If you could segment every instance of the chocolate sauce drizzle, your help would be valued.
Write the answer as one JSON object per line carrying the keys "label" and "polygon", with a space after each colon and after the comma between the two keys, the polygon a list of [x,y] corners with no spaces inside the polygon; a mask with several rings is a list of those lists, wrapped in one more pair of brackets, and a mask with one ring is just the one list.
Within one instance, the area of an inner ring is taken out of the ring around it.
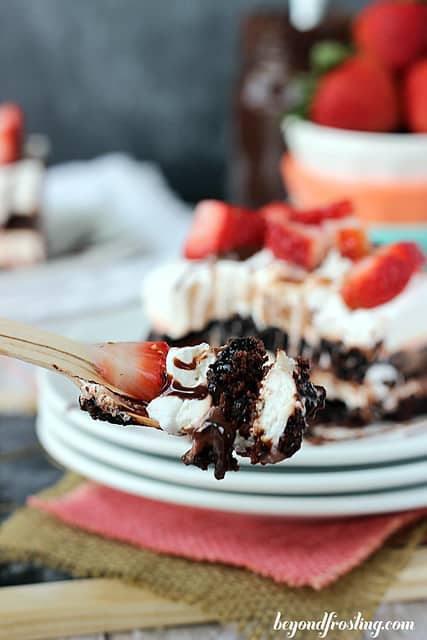
{"label": "chocolate sauce drizzle", "polygon": [[175,367],[182,370],[195,370],[197,365],[197,358],[193,358],[193,360],[192,361],[188,363],[183,361],[176,357],[175,357],[173,362]]}
{"label": "chocolate sauce drizzle", "polygon": [[182,461],[187,465],[194,465],[204,470],[208,468],[210,464],[214,464],[214,474],[216,479],[223,479],[228,470],[237,471],[239,467],[237,459],[233,456],[234,446],[234,442],[236,430],[224,417],[220,409],[213,408],[205,422],[192,433],[192,448],[182,456]]}
{"label": "chocolate sauce drizzle", "polygon": [[176,380],[169,376],[169,383],[162,395],[167,396],[171,395],[179,397],[182,399],[196,399],[201,400],[207,397],[208,393],[208,388],[206,384],[202,384],[194,387],[186,387],[182,385]]}

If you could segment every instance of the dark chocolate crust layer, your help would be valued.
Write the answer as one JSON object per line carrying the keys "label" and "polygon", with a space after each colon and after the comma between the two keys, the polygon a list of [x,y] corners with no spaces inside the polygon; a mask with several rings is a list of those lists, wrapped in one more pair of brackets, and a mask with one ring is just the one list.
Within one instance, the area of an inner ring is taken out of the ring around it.
{"label": "dark chocolate crust layer", "polygon": [[368,408],[360,409],[348,409],[344,402],[337,400],[330,400],[326,399],[324,408],[317,415],[313,424],[336,425],[354,427],[359,427],[373,422],[382,421],[404,422],[416,417],[427,413],[427,396],[411,396],[400,401],[398,407],[391,412],[385,413],[382,407],[372,404]]}
{"label": "dark chocolate crust layer", "polygon": [[12,213],[10,215],[4,226],[4,229],[9,230],[39,230],[40,226],[39,221],[38,212],[35,211],[31,216]]}
{"label": "dark chocolate crust layer", "polygon": [[226,343],[230,338],[251,337],[255,336],[263,342],[267,350],[274,351],[279,348],[286,350],[288,346],[288,337],[282,330],[272,327],[259,331],[251,319],[236,316],[229,320],[210,322],[203,330],[196,332],[192,332],[178,339],[174,339],[169,336],[152,331],[147,339],[156,341],[161,340],[167,341],[169,345],[179,347],[198,344],[202,342],[208,342],[213,346],[219,346]]}
{"label": "dark chocolate crust layer", "polygon": [[131,419],[125,419],[119,415],[113,415],[107,411],[102,409],[98,406],[93,398],[88,398],[79,396],[79,400],[80,408],[84,411],[88,412],[92,419],[97,420],[103,421],[123,426],[137,425],[138,423]]}
{"label": "dark chocolate crust layer", "polygon": [[[269,327],[260,331],[251,319],[238,316],[226,321],[212,321],[203,331],[191,333],[177,340],[173,340],[168,336],[152,332],[148,340],[164,340],[173,346],[185,346],[189,344],[198,344],[205,341],[215,345],[223,344],[229,339],[235,337],[242,337],[255,336],[262,340],[266,349],[273,352],[278,348],[286,351],[288,347],[288,335],[280,329],[275,327]],[[299,354],[308,359],[314,364],[319,364],[326,353],[331,363],[331,369],[337,377],[346,380],[358,382],[362,381],[368,368],[379,356],[381,345],[379,344],[367,353],[355,348],[347,349],[341,343],[322,340],[319,347],[314,349],[303,340],[298,348]]]}

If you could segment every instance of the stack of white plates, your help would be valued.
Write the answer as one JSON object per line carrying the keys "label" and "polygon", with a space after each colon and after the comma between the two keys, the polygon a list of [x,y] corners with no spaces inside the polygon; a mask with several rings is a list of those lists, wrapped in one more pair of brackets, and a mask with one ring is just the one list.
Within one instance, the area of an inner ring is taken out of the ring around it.
{"label": "stack of white plates", "polygon": [[[99,482],[128,492],[170,502],[230,511],[298,517],[324,517],[379,513],[427,506],[427,420],[391,429],[366,437],[317,445],[306,443],[292,459],[276,465],[254,466],[242,459],[240,472],[229,472],[221,482],[214,479],[212,472],[184,466],[179,457],[189,448],[189,442],[152,429],[131,427],[122,427],[94,421],[77,407],[77,388],[68,381],[52,373],[43,372],[40,378],[40,408],[38,422],[38,436],[50,455],[65,466]],[[109,329],[107,335],[98,335],[98,340],[134,338],[136,324],[132,322],[133,334],[125,331],[123,322],[116,331]]]}

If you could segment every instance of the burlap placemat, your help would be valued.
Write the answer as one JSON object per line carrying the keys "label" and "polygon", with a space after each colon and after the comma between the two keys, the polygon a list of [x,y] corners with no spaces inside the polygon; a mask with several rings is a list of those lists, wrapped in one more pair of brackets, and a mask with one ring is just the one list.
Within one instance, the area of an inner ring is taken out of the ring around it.
{"label": "burlap placemat", "polygon": [[[95,576],[115,577],[138,583],[161,596],[195,605],[212,615],[220,622],[236,625],[239,631],[249,640],[278,637],[272,626],[279,610],[283,617],[292,620],[320,620],[325,611],[335,611],[339,620],[351,620],[359,610],[366,620],[371,619],[385,592],[408,561],[425,534],[426,523],[417,524],[386,543],[382,549],[373,555],[363,564],[330,586],[320,591],[309,588],[291,588],[245,570],[218,564],[198,562],[138,549],[127,544],[105,539],[62,524],[53,518],[34,509],[24,508],[17,511],[0,529],[0,561],[27,561],[63,570],[80,577]],[[40,495],[48,497],[63,495],[83,480],[77,476],[69,473],[61,482]],[[328,640],[344,640],[357,637],[359,632],[337,630],[329,631]],[[319,638],[318,631],[299,632],[298,638]]]}

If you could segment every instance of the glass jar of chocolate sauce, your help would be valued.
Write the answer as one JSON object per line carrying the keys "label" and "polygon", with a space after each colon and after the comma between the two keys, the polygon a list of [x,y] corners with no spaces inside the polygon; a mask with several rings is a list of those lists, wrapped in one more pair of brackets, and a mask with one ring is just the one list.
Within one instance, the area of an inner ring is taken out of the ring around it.
{"label": "glass jar of chocolate sauce", "polygon": [[347,41],[349,36],[349,19],[341,16],[331,16],[318,26],[307,31],[299,31],[291,24],[287,13],[266,13],[249,16],[242,24],[241,51],[241,70],[234,97],[232,131],[232,146],[228,176],[230,197],[234,202],[251,207],[257,207],[272,200],[283,198],[285,194],[278,164],[285,149],[280,129],[280,121],[285,111],[291,106],[292,92],[290,81],[299,73],[308,69],[310,50],[315,41],[327,39]]}

